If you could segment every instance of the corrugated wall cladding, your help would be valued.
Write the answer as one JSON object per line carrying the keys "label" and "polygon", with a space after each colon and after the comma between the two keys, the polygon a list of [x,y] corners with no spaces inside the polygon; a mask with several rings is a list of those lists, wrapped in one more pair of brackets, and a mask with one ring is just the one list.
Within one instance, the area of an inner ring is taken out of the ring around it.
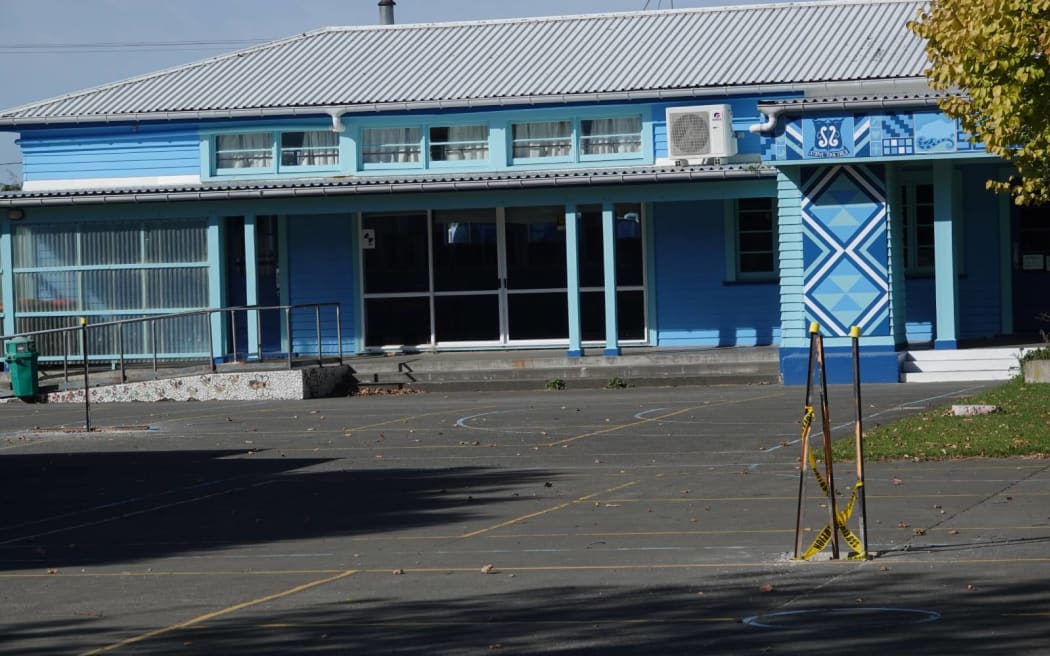
{"label": "corrugated wall cladding", "polygon": [[644,93],[691,88],[920,77],[926,64],[922,42],[905,28],[924,3],[913,0],[887,0],[870,2],[835,2],[640,12],[501,21],[324,29],[235,53],[26,106],[0,114],[5,121],[130,114],[297,107],[476,101],[482,105],[499,98],[527,98],[624,92]]}

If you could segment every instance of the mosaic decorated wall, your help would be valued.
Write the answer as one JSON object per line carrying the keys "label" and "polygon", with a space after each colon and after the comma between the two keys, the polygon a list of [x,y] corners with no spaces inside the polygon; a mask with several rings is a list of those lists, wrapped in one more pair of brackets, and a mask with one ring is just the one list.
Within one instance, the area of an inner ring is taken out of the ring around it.
{"label": "mosaic decorated wall", "polygon": [[784,117],[781,121],[775,138],[769,138],[763,145],[767,155],[772,151],[772,160],[782,162],[790,161],[925,156],[942,154],[983,152],[983,146],[971,144],[966,133],[962,131],[956,121],[936,111],[926,112],[862,113],[847,115],[804,117]]}

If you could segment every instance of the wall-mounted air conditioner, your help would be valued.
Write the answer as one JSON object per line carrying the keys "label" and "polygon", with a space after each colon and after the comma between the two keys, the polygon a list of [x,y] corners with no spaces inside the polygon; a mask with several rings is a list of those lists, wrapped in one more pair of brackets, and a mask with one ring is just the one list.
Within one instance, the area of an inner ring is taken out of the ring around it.
{"label": "wall-mounted air conditioner", "polygon": [[732,124],[732,110],[729,104],[667,108],[666,112],[668,151],[669,158],[675,160],[701,160],[733,156],[737,153],[737,143]]}

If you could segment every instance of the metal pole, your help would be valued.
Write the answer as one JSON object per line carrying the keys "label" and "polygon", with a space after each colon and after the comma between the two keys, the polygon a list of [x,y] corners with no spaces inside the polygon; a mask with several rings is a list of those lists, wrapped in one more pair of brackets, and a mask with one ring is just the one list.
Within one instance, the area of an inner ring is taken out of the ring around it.
{"label": "metal pole", "polygon": [[88,359],[87,319],[83,316],[80,320],[81,330],[81,344],[84,361],[84,401],[85,423],[85,431],[90,433],[91,429],[90,419],[89,382]]}
{"label": "metal pole", "polygon": [[323,366],[322,355],[322,351],[320,315],[320,306],[318,303],[315,307],[315,323],[318,354],[318,365]]}
{"label": "metal pole", "polygon": [[119,357],[120,379],[122,383],[127,381],[125,368],[124,347],[124,324],[117,324],[118,338],[118,349]]}
{"label": "metal pole", "polygon": [[158,378],[158,355],[157,350],[156,327],[157,319],[150,320],[151,334],[151,341],[152,359],[154,378]]}
{"label": "metal pole", "polygon": [[292,370],[292,352],[293,348],[292,333],[291,306],[285,306],[285,318],[287,341],[287,368]]}
{"label": "metal pole", "polygon": [[68,384],[69,382],[69,370],[68,366],[69,362],[69,352],[70,348],[69,341],[70,330],[63,331],[64,348],[63,369],[64,382]]}
{"label": "metal pole", "polygon": [[230,310],[230,315],[231,333],[232,341],[233,361],[238,362],[237,340],[236,331],[236,310]]}
{"label": "metal pole", "polygon": [[255,313],[257,332],[256,334],[257,342],[256,346],[258,359],[261,363],[263,359],[263,348],[262,327],[261,316],[262,312],[257,310]]}
{"label": "metal pole", "polygon": [[863,558],[868,558],[867,528],[864,477],[864,462],[860,373],[859,344],[860,330],[859,326],[852,326],[850,333],[852,340],[853,374],[855,405],[855,446],[858,495],[857,501],[859,514],[860,536],[863,552],[857,555]]}
{"label": "metal pole", "polygon": [[212,317],[213,311],[209,311],[205,316],[207,329],[206,331],[208,336],[208,356],[209,366],[213,374],[216,370],[214,340],[214,336],[212,328]]}
{"label": "metal pole", "polygon": [[340,365],[344,364],[343,351],[341,324],[341,305],[337,302],[335,305],[336,327],[338,347],[338,360]]}
{"label": "metal pole", "polygon": [[809,437],[813,415],[812,401],[813,373],[815,357],[815,338],[820,326],[815,322],[810,325],[810,342],[806,380],[803,423],[801,440],[802,444],[802,453],[800,463],[798,506],[796,521],[795,549],[794,558],[799,559],[802,553],[802,534],[805,511],[805,492],[809,451]]}
{"label": "metal pole", "polygon": [[832,553],[834,559],[839,559],[838,520],[836,497],[833,473],[831,445],[831,426],[828,400],[826,363],[822,337],[818,333],[817,337],[818,353],[818,360],[821,372],[821,392],[822,430],[823,434],[825,465],[825,477],[828,488],[828,503],[830,518]]}

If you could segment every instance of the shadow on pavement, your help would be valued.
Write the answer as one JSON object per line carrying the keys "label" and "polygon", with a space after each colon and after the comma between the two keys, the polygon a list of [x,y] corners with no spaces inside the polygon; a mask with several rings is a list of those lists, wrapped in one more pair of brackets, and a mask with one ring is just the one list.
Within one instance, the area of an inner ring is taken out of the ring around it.
{"label": "shadow on pavement", "polygon": [[[872,601],[830,607],[821,605],[823,593],[815,593],[812,580],[781,584],[773,593],[760,593],[752,575],[711,575],[690,586],[565,586],[486,593],[488,589],[513,587],[498,574],[479,577],[476,595],[410,602],[353,597],[353,578],[343,581],[352,591],[342,602],[318,604],[290,612],[271,610],[246,613],[158,636],[134,645],[133,653],[157,656],[196,654],[533,654],[537,653],[625,655],[648,654],[880,654],[1041,653],[1045,637],[1044,619],[1022,615],[1045,597],[1045,585],[1035,581],[1021,586],[991,587],[968,593],[963,579],[927,574],[868,580],[878,588],[858,591]],[[23,643],[54,639],[54,630],[74,631],[80,645],[92,642],[90,621],[70,627],[28,623],[6,627],[3,639]],[[878,605],[879,601],[898,600],[896,606],[918,601],[915,592],[941,589],[964,591],[939,597],[926,613],[894,612]],[[781,628],[760,628],[741,622],[744,617],[787,611],[813,611],[775,617]],[[411,572],[390,585],[393,596],[397,587],[422,585]],[[67,652],[45,648],[34,653],[49,656]],[[700,596],[699,586],[710,591]]]}
{"label": "shadow on pavement", "polygon": [[326,458],[287,458],[273,452],[201,451],[33,454],[4,455],[0,460],[4,505],[0,518],[0,570],[52,568],[118,563],[231,546],[323,537],[372,534],[463,521],[484,515],[486,505],[517,500],[509,489],[550,479],[553,474],[534,470],[527,472],[470,467],[446,469],[359,469],[326,469]]}

